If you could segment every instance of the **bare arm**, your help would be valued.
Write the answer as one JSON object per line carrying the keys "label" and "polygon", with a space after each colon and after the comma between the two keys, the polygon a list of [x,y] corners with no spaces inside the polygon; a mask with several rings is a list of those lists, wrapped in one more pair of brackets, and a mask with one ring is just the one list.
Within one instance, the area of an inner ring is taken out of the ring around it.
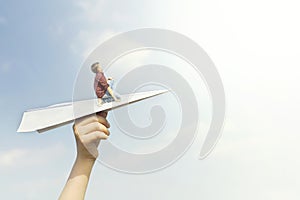
{"label": "bare arm", "polygon": [[94,115],[86,117],[80,119],[75,121],[73,128],[77,146],[77,156],[69,177],[65,186],[58,200],[84,200],[86,190],[91,172],[96,159],[98,156],[98,152],[97,148],[99,144],[101,139],[107,139],[109,132],[107,128],[110,126],[106,119],[107,112],[101,112],[100,115]]}

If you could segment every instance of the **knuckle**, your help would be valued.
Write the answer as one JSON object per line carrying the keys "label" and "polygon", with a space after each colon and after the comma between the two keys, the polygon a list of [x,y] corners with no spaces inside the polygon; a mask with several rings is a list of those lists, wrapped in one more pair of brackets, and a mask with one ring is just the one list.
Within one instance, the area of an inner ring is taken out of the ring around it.
{"label": "knuckle", "polygon": [[86,140],[84,138],[80,137],[79,138],[80,142],[83,144],[85,144]]}
{"label": "knuckle", "polygon": [[103,138],[102,133],[103,132],[97,131],[95,132],[94,132],[93,136],[93,140],[99,140]]}
{"label": "knuckle", "polygon": [[95,131],[100,130],[101,127],[99,123],[98,122],[94,122],[93,121],[92,126],[94,130]]}
{"label": "knuckle", "polygon": [[97,139],[102,139],[103,136],[101,132],[97,132]]}
{"label": "knuckle", "polygon": [[103,140],[107,139],[107,135],[103,132],[99,132],[99,139],[105,139]]}
{"label": "knuckle", "polygon": [[102,126],[101,131],[105,133],[108,133],[108,129],[104,126]]}
{"label": "knuckle", "polygon": [[97,125],[97,130],[101,130],[102,128],[101,124],[100,123],[97,123],[96,127]]}
{"label": "knuckle", "polygon": [[97,122],[98,120],[98,118],[94,115],[89,118],[94,122]]}
{"label": "knuckle", "polygon": [[79,135],[78,128],[74,122],[72,129],[73,127],[73,131],[75,135]]}
{"label": "knuckle", "polygon": [[74,131],[77,135],[81,135],[83,131],[81,126],[76,126],[74,130]]}

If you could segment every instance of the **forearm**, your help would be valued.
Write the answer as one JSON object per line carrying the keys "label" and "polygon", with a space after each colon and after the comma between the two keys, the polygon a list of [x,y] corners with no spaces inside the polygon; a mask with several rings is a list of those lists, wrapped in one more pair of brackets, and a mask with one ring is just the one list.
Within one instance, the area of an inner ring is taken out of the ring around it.
{"label": "forearm", "polygon": [[107,112],[100,112],[99,114],[87,116],[76,120],[73,126],[74,135],[76,140],[77,152],[77,157],[74,164],[64,188],[58,200],[82,200],[84,199],[91,172],[95,162],[98,156],[98,151],[97,149],[101,139],[106,140],[109,134],[108,129],[110,125],[106,119]]}
{"label": "forearm", "polygon": [[95,160],[91,159],[87,159],[77,158],[73,166],[72,170],[65,186],[59,198],[59,200],[83,200],[84,198],[89,179]]}

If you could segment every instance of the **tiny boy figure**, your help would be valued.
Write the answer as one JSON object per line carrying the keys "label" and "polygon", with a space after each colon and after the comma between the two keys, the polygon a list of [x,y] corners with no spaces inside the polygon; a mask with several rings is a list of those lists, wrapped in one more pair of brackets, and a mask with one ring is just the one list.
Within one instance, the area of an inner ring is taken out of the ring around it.
{"label": "tiny boy figure", "polygon": [[113,91],[107,82],[108,80],[112,80],[112,78],[111,77],[107,79],[106,78],[100,65],[99,62],[97,62],[91,65],[91,67],[92,72],[93,72],[96,74],[94,82],[94,89],[96,94],[98,98],[98,105],[102,105],[103,103],[102,97],[106,94],[111,96],[114,100],[114,101],[118,101],[121,99],[117,97],[116,97]]}

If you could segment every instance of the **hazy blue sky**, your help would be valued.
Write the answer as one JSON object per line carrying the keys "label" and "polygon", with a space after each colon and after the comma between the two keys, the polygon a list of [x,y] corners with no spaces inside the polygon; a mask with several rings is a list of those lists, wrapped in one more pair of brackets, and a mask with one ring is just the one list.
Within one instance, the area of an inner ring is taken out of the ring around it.
{"label": "hazy blue sky", "polygon": [[101,1],[94,0],[36,1],[13,1],[0,1],[0,123],[2,127],[0,145],[0,199],[53,199],[57,198],[66,180],[75,156],[75,145],[70,126],[66,126],[42,135],[35,133],[20,134],[16,133],[23,111],[33,108],[71,100],[75,78],[77,73],[88,54],[104,40],[117,33],[143,27],[165,28],[179,32],[191,38],[204,48],[215,63],[223,80],[227,99],[227,107],[226,122],[222,137],[212,154],[206,159],[201,161],[197,159],[206,129],[199,132],[199,136],[184,157],[170,167],[157,173],[136,176],[115,172],[99,164],[95,166],[87,194],[87,199],[191,199],[224,200],[257,199],[266,200],[299,199],[300,160],[299,133],[299,114],[300,110],[299,79],[300,75],[299,64],[300,29],[298,25],[300,16],[298,0],[279,1],[262,0],[246,1],[235,0],[221,1],[172,0],[158,1]]}

